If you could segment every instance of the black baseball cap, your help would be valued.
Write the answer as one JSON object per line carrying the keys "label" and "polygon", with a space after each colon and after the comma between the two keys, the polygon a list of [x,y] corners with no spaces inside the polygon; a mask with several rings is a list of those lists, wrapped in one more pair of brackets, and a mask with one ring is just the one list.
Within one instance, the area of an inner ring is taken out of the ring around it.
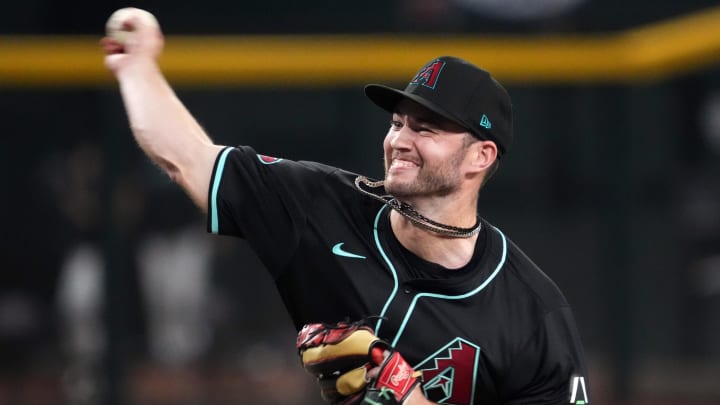
{"label": "black baseball cap", "polygon": [[451,56],[443,56],[432,60],[422,67],[403,90],[379,84],[367,84],[364,89],[368,98],[383,109],[392,113],[400,101],[405,98],[412,100],[445,118],[467,128],[476,138],[494,141],[501,155],[508,151],[513,140],[512,108],[510,96],[500,83],[493,78],[490,73],[464,60]]}

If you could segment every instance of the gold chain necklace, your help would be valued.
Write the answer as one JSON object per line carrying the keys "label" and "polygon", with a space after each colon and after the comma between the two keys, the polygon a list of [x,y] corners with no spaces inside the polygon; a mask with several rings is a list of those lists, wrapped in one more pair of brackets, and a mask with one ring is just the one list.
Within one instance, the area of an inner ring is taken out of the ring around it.
{"label": "gold chain necklace", "polygon": [[355,186],[361,192],[389,206],[421,228],[447,237],[462,238],[470,237],[478,233],[481,228],[481,222],[479,217],[477,217],[476,224],[469,228],[464,228],[443,224],[432,220],[422,215],[413,207],[410,204],[400,201],[392,195],[378,195],[372,191],[366,190],[363,186],[373,189],[385,186],[383,181],[372,181],[364,176],[358,176],[355,180]]}

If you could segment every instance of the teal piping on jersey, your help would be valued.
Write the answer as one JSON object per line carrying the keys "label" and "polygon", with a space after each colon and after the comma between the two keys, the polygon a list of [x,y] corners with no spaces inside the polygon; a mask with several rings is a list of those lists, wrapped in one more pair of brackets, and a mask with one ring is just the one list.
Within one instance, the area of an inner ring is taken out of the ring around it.
{"label": "teal piping on jersey", "polygon": [[[475,289],[463,294],[453,296],[433,293],[420,293],[415,296],[395,337],[391,344],[394,348],[396,346],[413,312],[418,300],[423,297],[435,298],[451,300],[465,299],[478,293],[493,281],[503,267],[506,259],[507,251],[507,242],[505,236],[498,228],[492,227],[501,237],[503,244],[502,254],[499,262],[492,274],[482,283],[477,287]],[[395,279],[397,280],[397,276],[395,275]]]}
{"label": "teal piping on jersey", "polygon": [[[415,296],[392,344],[395,347],[413,311],[418,299],[422,297],[426,297],[446,299],[463,299],[476,294],[486,287],[497,275],[502,268],[506,259],[507,247],[506,239],[503,233],[496,227],[492,227],[500,235],[503,242],[503,248],[501,258],[496,268],[490,276],[480,285],[475,289],[467,293],[455,296],[427,293],[422,293]],[[375,328],[375,333],[379,335],[379,330],[385,315],[398,290],[399,284],[396,269],[384,251],[380,243],[378,232],[378,224],[382,213],[388,206],[383,206],[378,212],[375,218],[373,231],[376,246],[391,271],[393,278],[393,289],[383,308]]]}
{"label": "teal piping on jersey", "polygon": [[219,228],[217,206],[217,195],[227,156],[232,149],[232,147],[228,147],[222,151],[219,158],[214,177],[211,194],[211,206],[210,210],[211,214],[211,233],[218,234]]}
{"label": "teal piping on jersey", "polygon": [[383,205],[375,217],[373,230],[375,242],[378,249],[385,262],[386,262],[390,269],[393,277],[394,286],[392,291],[381,312],[380,317],[375,328],[376,335],[378,335],[380,327],[384,318],[385,314],[388,309],[398,290],[398,282],[397,273],[392,263],[387,256],[381,246],[378,234],[378,224],[382,213],[388,206]]}

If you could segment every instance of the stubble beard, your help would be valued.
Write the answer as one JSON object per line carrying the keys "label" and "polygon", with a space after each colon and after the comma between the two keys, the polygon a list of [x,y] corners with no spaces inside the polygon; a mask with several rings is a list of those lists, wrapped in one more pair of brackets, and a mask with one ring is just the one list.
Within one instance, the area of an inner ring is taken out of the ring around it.
{"label": "stubble beard", "polygon": [[424,165],[420,167],[417,177],[413,180],[405,181],[394,181],[392,177],[388,175],[389,162],[385,162],[385,191],[397,198],[403,200],[410,199],[416,197],[441,196],[440,197],[449,195],[459,189],[461,180],[461,174],[459,168],[464,156],[462,149],[448,159],[433,167],[429,167]]}

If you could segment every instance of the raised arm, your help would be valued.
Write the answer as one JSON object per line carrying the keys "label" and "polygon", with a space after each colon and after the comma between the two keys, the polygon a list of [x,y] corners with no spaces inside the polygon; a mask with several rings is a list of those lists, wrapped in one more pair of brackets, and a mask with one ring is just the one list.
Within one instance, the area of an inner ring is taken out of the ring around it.
{"label": "raised arm", "polygon": [[[166,80],[158,64],[158,58],[163,49],[164,39],[160,28],[150,13],[134,8],[127,8],[115,13],[108,23],[108,35],[100,42],[106,54],[104,63],[116,76],[134,138],[147,156],[161,168],[186,191],[195,204],[207,212],[208,191],[212,168],[216,157],[222,146],[215,145],[179,99]],[[122,37],[118,35],[118,30],[122,32]]]}

